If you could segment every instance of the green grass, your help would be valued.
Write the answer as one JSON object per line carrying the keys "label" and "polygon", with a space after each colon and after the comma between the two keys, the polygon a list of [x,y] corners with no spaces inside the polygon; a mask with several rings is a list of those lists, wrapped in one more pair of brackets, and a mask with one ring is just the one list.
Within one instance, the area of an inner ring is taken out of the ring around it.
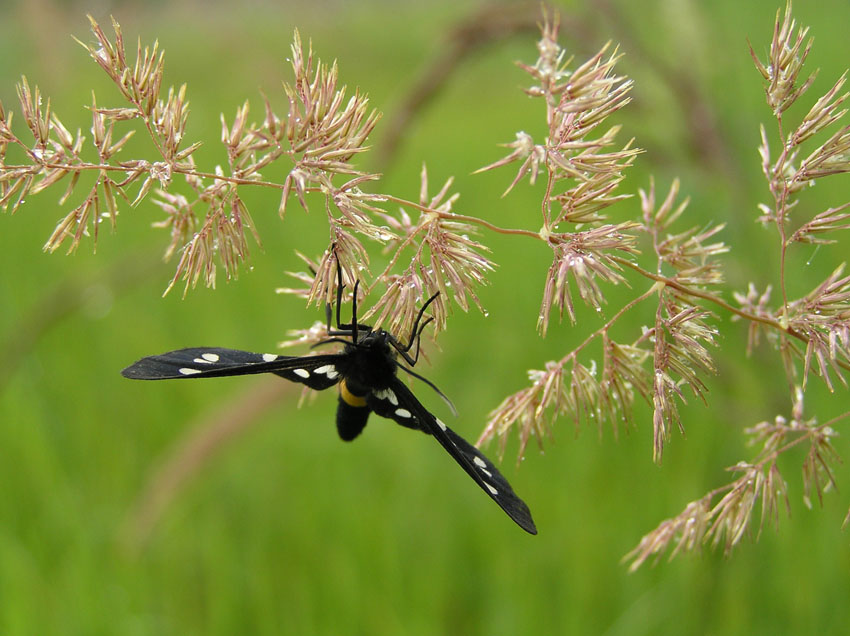
{"label": "green grass", "polygon": [[[298,264],[292,249],[316,254],[326,241],[319,212],[306,216],[294,204],[281,225],[275,194],[251,193],[251,204],[265,244],[236,282],[159,299],[172,270],[156,264],[161,237],[148,226],[158,215],[149,204],[121,214],[118,233],[101,235],[96,256],[86,245],[73,257],[39,251],[60,214],[50,190],[0,222],[0,342],[23,339],[34,324],[29,313],[56,284],[73,282],[69,298],[86,300],[39,335],[0,393],[0,635],[323,634],[414,635],[845,633],[850,620],[847,536],[839,531],[848,503],[843,489],[810,512],[802,504],[795,458],[785,463],[794,514],[726,558],[710,551],[628,574],[619,560],[649,529],[728,477],[722,468],[748,456],[740,430],[787,410],[777,359],[763,352],[748,362],[739,358],[746,334],[722,317],[718,376],[710,380],[710,409],[693,401],[683,409],[688,437],[674,436],[660,468],[651,464],[651,426],[645,409],[620,439],[560,423],[544,455],[532,450],[518,471],[510,445],[503,470],[534,513],[541,535],[526,536],[480,493],[431,439],[376,419],[353,445],[340,443],[333,428],[334,395],[327,394],[297,411],[298,391],[291,391],[257,424],[223,448],[180,493],[139,553],[126,550],[120,541],[122,526],[151,473],[178,441],[261,380],[252,378],[169,384],[130,383],[117,372],[140,355],[204,343],[267,351],[291,329],[321,318],[321,313],[272,292]],[[390,112],[410,80],[441,43],[441,32],[473,5],[436,3],[428,11],[407,7],[397,16],[376,4],[324,14],[318,9],[229,15],[213,11],[199,19],[183,8],[117,13],[129,41],[158,39],[167,52],[169,82],[189,82],[194,137],[207,140],[201,159],[212,164],[225,161],[216,144],[219,112],[231,113],[247,96],[261,113],[258,86],[279,102],[291,28],[298,26],[324,59],[339,58],[343,80],[370,93],[377,108]],[[767,45],[776,4],[759,1],[740,14],[737,2],[697,10],[712,62],[703,85],[736,87],[708,92],[726,130],[742,180],[732,183],[682,151],[684,120],[656,77],[638,88],[634,112],[625,113],[626,133],[654,152],[642,157],[625,190],[646,186],[651,171],[663,188],[680,173],[698,225],[711,218],[729,220],[731,279],[772,281],[771,259],[747,258],[775,242],[754,223],[756,202],[768,196],[758,177],[757,123],[769,120],[745,38],[761,53]],[[427,161],[433,185],[456,174],[462,211],[508,225],[536,228],[539,189],[522,187],[508,199],[497,198],[512,174],[469,175],[495,158],[517,128],[533,129],[534,106],[515,89],[524,79],[506,62],[535,54],[532,40],[492,48],[470,60],[417,121],[384,188],[415,199],[420,162]],[[453,427],[471,440],[481,431],[488,410],[525,383],[525,371],[560,355],[590,332],[583,325],[553,324],[545,341],[533,329],[548,255],[522,240],[484,235],[500,267],[481,296],[490,316],[456,313],[424,372],[452,397],[461,415]],[[19,72],[41,86],[68,127],[89,127],[83,108],[94,86],[103,105],[118,101],[68,34],[87,39],[85,15],[56,16],[37,28],[34,18],[18,13],[0,24],[0,99],[11,110]],[[814,92],[822,92],[850,62],[841,48],[848,9],[837,3],[803,7],[796,12],[817,38],[811,66],[823,69]],[[639,29],[662,52],[676,44],[675,33],[647,32],[663,3],[644,3],[646,13]],[[825,415],[847,408],[846,392],[811,391],[810,405],[821,396]],[[794,285],[810,287],[829,263],[827,255],[795,273]],[[108,273],[150,267],[137,285],[113,286]],[[440,410],[439,400],[420,387],[428,405]],[[629,56],[626,69],[639,74],[640,60]],[[25,34],[47,28],[38,45]],[[848,469],[836,475],[846,490]]]}

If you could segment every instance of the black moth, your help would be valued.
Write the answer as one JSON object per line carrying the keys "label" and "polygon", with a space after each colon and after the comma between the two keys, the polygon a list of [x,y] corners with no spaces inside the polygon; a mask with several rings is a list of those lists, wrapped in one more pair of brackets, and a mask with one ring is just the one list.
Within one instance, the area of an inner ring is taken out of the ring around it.
{"label": "black moth", "polygon": [[[286,356],[254,353],[224,348],[188,348],[143,358],[123,370],[121,375],[131,379],[148,380],[200,378],[269,373],[303,384],[314,390],[324,390],[335,385],[340,386],[336,422],[339,435],[345,442],[355,439],[365,427],[370,411],[402,425],[432,435],[477,484],[525,531],[536,535],[537,530],[527,505],[515,493],[505,478],[485,456],[426,409],[397,376],[398,368],[424,381],[446,399],[432,383],[398,362],[398,355],[410,366],[414,366],[418,358],[421,333],[433,317],[421,322],[424,312],[437,295],[432,296],[421,309],[415,321],[409,342],[404,345],[388,332],[357,323],[356,314],[357,283],[355,289],[351,324],[340,324],[342,284],[338,284],[335,331],[331,329],[331,306],[326,307],[329,338],[320,343],[344,343],[344,348],[340,353],[310,356]],[[411,353],[415,341],[417,351]]]}

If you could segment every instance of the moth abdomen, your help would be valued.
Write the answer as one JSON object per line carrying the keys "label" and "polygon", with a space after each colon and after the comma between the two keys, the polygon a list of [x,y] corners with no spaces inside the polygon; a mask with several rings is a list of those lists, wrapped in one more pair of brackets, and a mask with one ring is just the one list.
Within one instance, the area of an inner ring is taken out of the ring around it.
{"label": "moth abdomen", "polygon": [[346,401],[342,394],[340,394],[336,414],[336,426],[339,437],[344,441],[352,441],[361,433],[367,423],[370,410],[368,406],[356,406],[351,404]]}

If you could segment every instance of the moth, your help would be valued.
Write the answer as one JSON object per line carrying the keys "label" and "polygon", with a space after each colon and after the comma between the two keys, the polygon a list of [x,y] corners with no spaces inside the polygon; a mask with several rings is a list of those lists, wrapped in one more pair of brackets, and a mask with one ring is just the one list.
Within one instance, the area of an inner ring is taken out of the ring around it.
{"label": "moth", "polygon": [[342,343],[342,350],[336,353],[302,356],[287,356],[214,347],[187,348],[142,358],[122,371],[123,377],[139,380],[202,378],[270,373],[319,391],[337,386],[339,391],[336,424],[339,437],[345,441],[354,440],[363,430],[371,413],[432,436],[487,495],[492,498],[513,521],[529,534],[536,534],[537,530],[528,507],[490,460],[424,407],[398,376],[399,369],[425,382],[452,406],[435,385],[411,369],[418,361],[421,333],[434,317],[422,320],[428,307],[437,297],[439,292],[430,298],[417,313],[408,343],[403,343],[386,331],[357,322],[357,283],[355,283],[351,323],[341,324],[340,313],[343,286],[340,272],[338,276],[335,329],[331,328],[332,307],[326,306],[328,338],[316,344]]}

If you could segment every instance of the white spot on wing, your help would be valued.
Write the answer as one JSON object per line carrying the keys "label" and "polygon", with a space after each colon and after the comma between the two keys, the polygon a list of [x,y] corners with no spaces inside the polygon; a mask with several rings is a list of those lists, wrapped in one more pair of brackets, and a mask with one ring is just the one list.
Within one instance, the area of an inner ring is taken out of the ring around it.
{"label": "white spot on wing", "polygon": [[309,378],[310,374],[306,369],[301,368],[297,368],[292,371],[294,374],[304,379]]}
{"label": "white spot on wing", "polygon": [[275,354],[265,353],[261,355],[264,362],[271,362],[276,360],[279,356]]}
{"label": "white spot on wing", "polygon": [[[488,477],[492,477],[492,473],[486,468],[487,464],[482,458],[475,456],[473,459],[474,464],[479,468],[480,472],[484,473]],[[495,492],[492,494],[496,494]]]}
{"label": "white spot on wing", "polygon": [[328,379],[332,379],[336,378],[339,374],[334,365],[329,364],[316,368],[313,373],[320,374],[327,374]]}
{"label": "white spot on wing", "polygon": [[191,375],[200,373],[202,372],[198,369],[184,367],[179,369],[179,373],[183,375]]}
{"label": "white spot on wing", "polygon": [[395,414],[399,416],[400,417],[407,418],[411,417],[411,412],[406,409],[402,408],[398,408],[400,409],[396,409]]}
{"label": "white spot on wing", "polygon": [[377,391],[374,394],[376,398],[389,401],[393,406],[398,406],[398,401],[397,397],[393,391],[389,388],[383,390]]}
{"label": "white spot on wing", "polygon": [[448,430],[447,429],[447,427],[439,418],[435,418],[436,421],[440,428],[444,431]]}
{"label": "white spot on wing", "polygon": [[202,353],[201,358],[205,361],[210,363],[214,362],[218,362],[220,360],[220,356],[218,354],[206,352],[208,353]]}
{"label": "white spot on wing", "polygon": [[498,495],[498,490],[488,483],[484,482],[486,487],[492,495]]}

